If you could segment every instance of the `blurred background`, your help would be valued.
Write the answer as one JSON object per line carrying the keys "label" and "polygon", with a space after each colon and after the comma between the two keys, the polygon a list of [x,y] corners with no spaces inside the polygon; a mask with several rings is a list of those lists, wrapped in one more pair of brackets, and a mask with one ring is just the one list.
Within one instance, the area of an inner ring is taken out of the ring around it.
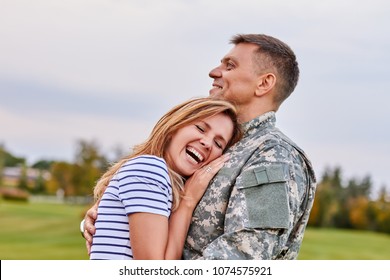
{"label": "blurred background", "polygon": [[79,223],[92,202],[92,187],[107,166],[147,137],[156,121],[173,106],[189,98],[207,95],[212,83],[208,73],[232,47],[229,43],[231,36],[238,33],[265,33],[285,41],[296,53],[301,68],[301,77],[295,92],[281,107],[277,115],[277,126],[304,149],[311,159],[319,181],[316,199],[299,259],[390,259],[390,115],[388,110],[390,83],[388,66],[390,62],[390,2],[383,0],[362,1],[344,0],[317,1],[239,0],[192,1],[178,0],[67,0],[0,0],[0,259],[87,259],[84,242],[79,233]]}

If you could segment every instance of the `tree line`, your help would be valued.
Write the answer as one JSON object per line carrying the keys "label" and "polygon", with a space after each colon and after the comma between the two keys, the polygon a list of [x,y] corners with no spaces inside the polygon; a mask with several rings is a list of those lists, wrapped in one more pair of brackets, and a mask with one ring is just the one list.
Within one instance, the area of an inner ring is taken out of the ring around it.
{"label": "tree line", "polygon": [[[0,188],[15,188],[33,194],[38,194],[55,195],[60,189],[65,197],[78,196],[91,196],[93,191],[93,187],[98,179],[106,170],[112,160],[103,154],[97,142],[93,141],[78,140],[76,144],[76,149],[73,161],[40,160],[28,166],[25,158],[15,156],[6,150],[4,146],[0,146]],[[20,169],[18,182],[9,183],[9,180],[6,180],[4,170],[11,167],[17,167]],[[33,169],[38,171],[38,176],[32,179],[28,177],[28,171]],[[44,173],[49,174],[48,178],[44,179]],[[119,153],[119,148],[116,152]]]}
{"label": "tree line", "polygon": [[[25,159],[13,155],[0,145],[0,189],[13,188],[29,193],[35,194],[54,195],[60,189],[66,197],[79,196],[88,196],[92,197],[93,187],[102,174],[106,171],[109,165],[120,157],[124,155],[124,151],[120,148],[115,149],[113,157],[106,156],[95,141],[78,140],[76,144],[74,162],[61,161],[41,160],[28,167]],[[373,184],[369,175],[361,179],[354,178],[347,180],[342,176],[341,167],[329,168],[323,172],[322,176],[318,177],[318,184],[314,204],[308,225],[314,227],[331,227],[352,229],[369,230],[386,233],[390,233],[390,197],[385,185],[381,187],[378,195],[373,199]],[[21,171],[18,180],[11,186],[5,182],[3,171],[9,167],[19,167]],[[41,175],[36,176],[32,182],[26,174],[29,167],[39,171]],[[48,178],[42,175],[44,171],[51,175]]]}
{"label": "tree line", "polygon": [[318,184],[313,207],[311,213],[308,225],[316,227],[332,227],[349,229],[370,230],[379,232],[390,233],[390,198],[385,185],[381,187],[376,198],[372,198],[373,186],[370,176],[367,176],[362,179],[353,178],[344,183],[340,166],[332,169],[326,169]]}

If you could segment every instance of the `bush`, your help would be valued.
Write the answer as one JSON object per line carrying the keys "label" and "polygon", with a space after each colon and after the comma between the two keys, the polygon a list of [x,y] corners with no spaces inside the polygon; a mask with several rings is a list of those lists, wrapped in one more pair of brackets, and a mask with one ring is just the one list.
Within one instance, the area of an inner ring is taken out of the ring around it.
{"label": "bush", "polygon": [[4,188],[0,189],[0,195],[4,200],[23,201],[27,202],[29,197],[29,193],[25,191],[15,188]]}

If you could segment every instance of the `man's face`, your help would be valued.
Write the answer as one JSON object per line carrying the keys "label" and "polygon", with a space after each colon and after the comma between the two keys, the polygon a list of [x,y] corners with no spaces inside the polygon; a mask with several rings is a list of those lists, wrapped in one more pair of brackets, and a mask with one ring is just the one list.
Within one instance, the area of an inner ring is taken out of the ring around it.
{"label": "man's face", "polygon": [[239,106],[248,104],[253,98],[256,88],[258,75],[256,74],[252,56],[257,47],[256,45],[247,43],[241,43],[232,48],[230,52],[223,57],[220,65],[212,70],[209,75],[213,80],[212,88],[209,92],[211,96],[220,97],[229,101],[233,102]]}

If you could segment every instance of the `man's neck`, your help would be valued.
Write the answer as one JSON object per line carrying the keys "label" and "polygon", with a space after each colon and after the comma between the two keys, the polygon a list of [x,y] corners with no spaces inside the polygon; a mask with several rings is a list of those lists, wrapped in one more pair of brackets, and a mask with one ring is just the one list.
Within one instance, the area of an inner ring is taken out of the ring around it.
{"label": "man's neck", "polygon": [[274,111],[275,113],[277,109],[273,108],[255,108],[258,110],[251,110],[250,108],[246,108],[240,107],[238,111],[238,118],[241,123],[245,123],[250,121],[268,112]]}

